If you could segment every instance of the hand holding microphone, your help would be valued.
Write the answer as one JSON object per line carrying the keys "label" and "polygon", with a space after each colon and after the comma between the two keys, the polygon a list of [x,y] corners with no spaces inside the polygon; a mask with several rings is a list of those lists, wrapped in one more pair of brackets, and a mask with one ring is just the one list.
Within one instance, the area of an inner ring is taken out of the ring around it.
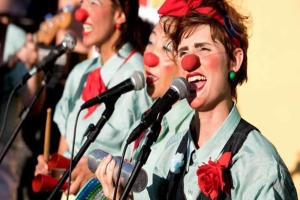
{"label": "hand holding microphone", "polygon": [[[114,184],[116,184],[115,182],[117,178],[117,174],[119,169],[119,166],[121,161],[121,157],[113,157],[114,163],[115,163],[115,167],[113,167],[113,164],[103,165],[102,160],[103,160],[107,161],[108,155],[108,153],[98,149],[94,149],[90,154],[88,158],[88,166],[91,172],[95,173],[96,171],[97,169],[97,172],[103,172],[101,173],[109,174],[108,172],[109,170],[113,170],[112,177],[107,179],[113,180]],[[146,188],[148,181],[148,177],[146,172],[142,169],[139,174],[132,188],[133,193],[134,192],[140,192]],[[125,187],[128,180],[133,170],[134,166],[131,164],[127,162],[123,162],[123,164],[121,170],[121,176],[120,181],[122,186]],[[105,180],[106,184],[110,180]],[[95,174],[99,177],[99,173]],[[102,180],[101,176],[100,174],[100,177]],[[111,192],[113,193],[113,189]],[[102,167],[102,170],[100,168]]]}

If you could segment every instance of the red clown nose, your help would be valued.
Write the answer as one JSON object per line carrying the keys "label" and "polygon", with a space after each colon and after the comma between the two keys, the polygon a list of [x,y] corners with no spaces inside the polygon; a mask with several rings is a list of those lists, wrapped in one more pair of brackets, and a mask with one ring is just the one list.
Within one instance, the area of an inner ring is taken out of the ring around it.
{"label": "red clown nose", "polygon": [[89,15],[87,11],[84,9],[80,9],[82,8],[78,9],[77,9],[75,13],[75,19],[79,22],[84,23],[86,19],[87,19]]}
{"label": "red clown nose", "polygon": [[186,71],[192,71],[196,69],[200,66],[200,59],[194,54],[190,54],[188,55],[187,55],[182,59],[181,64],[182,68]]}
{"label": "red clown nose", "polygon": [[159,60],[158,56],[150,52],[149,53],[145,53],[143,58],[144,60],[144,64],[150,67],[154,67],[158,65],[159,64]]}

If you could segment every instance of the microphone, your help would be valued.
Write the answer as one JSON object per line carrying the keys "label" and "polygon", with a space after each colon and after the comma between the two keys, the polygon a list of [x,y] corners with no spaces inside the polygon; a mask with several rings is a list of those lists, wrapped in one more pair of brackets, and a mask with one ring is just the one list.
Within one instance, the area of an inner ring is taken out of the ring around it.
{"label": "microphone", "polygon": [[63,54],[67,52],[71,51],[75,48],[76,44],[76,37],[70,34],[65,34],[61,43],[53,49],[51,50],[49,54],[45,57],[35,66],[26,74],[24,75],[22,79],[18,84],[19,87],[23,85],[27,82],[27,80],[31,78],[31,76],[42,70],[46,71],[51,66],[49,63],[53,62]]}
{"label": "microphone", "polygon": [[186,98],[187,95],[189,90],[189,85],[186,79],[182,77],[176,77],[178,78],[174,78],[169,89],[168,90],[161,98],[157,100],[151,108],[149,113],[142,119],[140,123],[132,132],[129,136],[127,140],[127,144],[129,144],[138,138],[142,132],[148,128],[156,119],[159,113],[162,111],[168,112],[170,110],[163,110],[166,109],[171,109],[171,106],[176,102],[181,99]]}
{"label": "microphone", "polygon": [[[94,174],[96,170],[102,159],[108,155],[109,154],[99,149],[94,149],[88,156],[88,166],[91,172]],[[143,169],[141,169],[133,186],[132,189],[133,192],[140,192],[146,188],[148,181],[148,177],[146,171]],[[121,176],[120,180],[123,187],[125,187],[127,182],[130,177],[134,167],[132,164],[125,162],[124,161],[121,170]],[[116,181],[120,164],[122,158],[118,156],[112,158],[116,161],[116,166],[114,169],[113,179]]]}
{"label": "microphone", "polygon": [[141,90],[145,85],[145,79],[143,73],[138,71],[135,71],[130,78],[129,78],[110,89],[103,93],[89,100],[83,104],[82,103],[81,109],[85,109],[113,98],[118,97],[123,94],[132,90]]}

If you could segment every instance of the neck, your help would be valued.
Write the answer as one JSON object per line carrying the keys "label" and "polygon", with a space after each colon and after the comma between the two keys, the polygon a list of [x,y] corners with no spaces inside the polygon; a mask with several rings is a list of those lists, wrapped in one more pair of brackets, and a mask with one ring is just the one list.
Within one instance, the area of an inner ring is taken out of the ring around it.
{"label": "neck", "polygon": [[100,45],[97,45],[100,51],[101,56],[101,60],[102,64],[105,64],[117,51],[114,46],[115,44],[115,43],[120,36],[121,34],[120,30],[115,30],[111,37],[106,40],[106,42]]}
{"label": "neck", "polygon": [[204,112],[200,111],[196,111],[194,125],[195,125],[194,129],[195,133],[193,134],[193,138],[194,142],[197,147],[198,148],[204,145],[206,141],[208,141],[216,132],[227,118],[232,108],[233,104],[232,100],[230,98],[230,101],[224,101],[219,103],[214,109],[207,111]]}

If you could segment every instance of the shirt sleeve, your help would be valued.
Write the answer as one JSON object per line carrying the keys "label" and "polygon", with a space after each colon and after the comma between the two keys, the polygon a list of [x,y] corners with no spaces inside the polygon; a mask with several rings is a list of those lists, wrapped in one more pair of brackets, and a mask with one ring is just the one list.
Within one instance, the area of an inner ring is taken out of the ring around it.
{"label": "shirt sleeve", "polygon": [[20,28],[12,24],[10,24],[7,29],[7,33],[6,36],[4,53],[3,58],[4,61],[7,61],[8,57],[13,55],[25,44],[26,40],[26,33]]}
{"label": "shirt sleeve", "polygon": [[71,71],[66,81],[62,96],[56,105],[55,111],[54,113],[53,120],[57,125],[59,129],[62,136],[66,137],[66,123],[70,108],[69,107],[70,102],[72,97],[72,83],[74,71]]}
{"label": "shirt sleeve", "polygon": [[233,159],[232,175],[234,188],[232,191],[232,199],[259,200],[267,200],[272,199],[281,200],[292,200],[297,199],[297,193],[289,172],[273,145],[266,140],[261,139],[260,133],[256,131],[252,131],[249,135],[243,146]]}

